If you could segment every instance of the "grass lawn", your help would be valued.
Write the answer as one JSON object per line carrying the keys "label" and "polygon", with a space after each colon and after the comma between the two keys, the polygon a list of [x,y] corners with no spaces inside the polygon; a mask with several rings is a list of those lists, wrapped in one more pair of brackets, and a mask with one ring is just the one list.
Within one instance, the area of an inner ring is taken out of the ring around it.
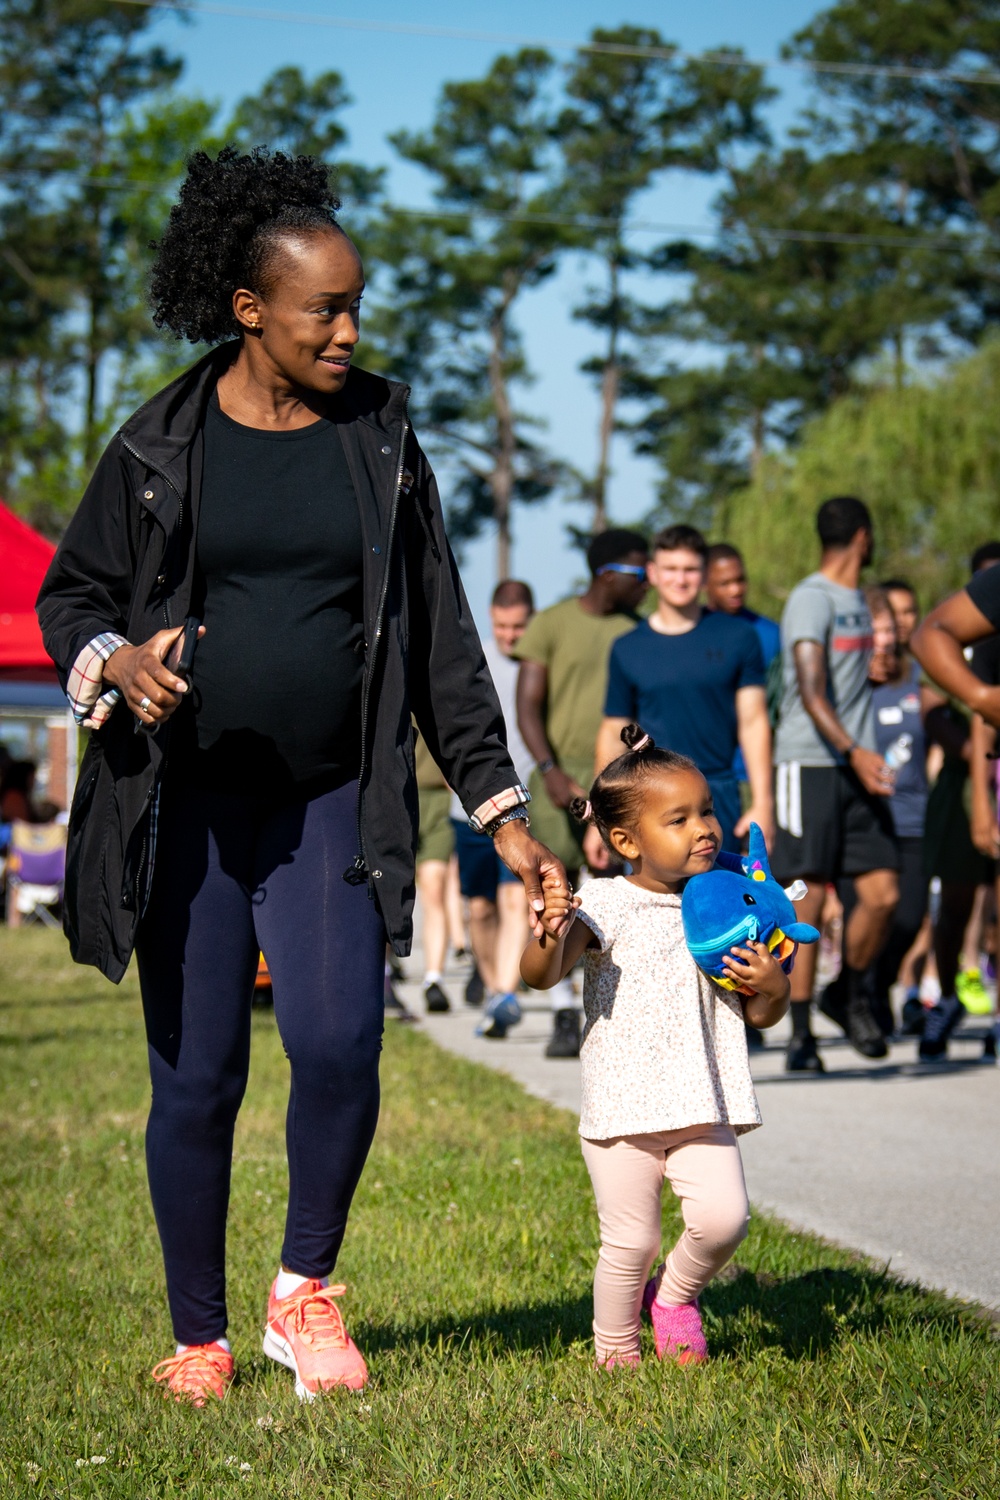
{"label": "grass lawn", "polygon": [[[145,1059],[137,991],[131,975],[118,991],[69,961],[59,934],[0,929],[0,1240],[3,1373],[0,1383],[0,1494],[5,1496],[250,1497],[608,1497],[978,1497],[999,1495],[997,1345],[976,1313],[890,1279],[858,1259],[758,1216],[731,1276],[703,1296],[712,1363],[699,1371],[658,1366],[650,1345],[641,1371],[595,1372],[588,1333],[597,1224],[572,1118],[526,1096],[515,1084],[441,1053],[422,1036],[395,1026],[385,1038],[382,1118],[337,1275],[346,1281],[345,1315],[374,1375],[368,1391],[299,1406],[290,1374],[261,1355],[262,1317],[281,1239],[285,1183],[282,1130],[287,1068],[271,1015],[257,1015],[250,1087],[238,1130],[230,1227],[230,1312],[239,1379],[226,1402],[199,1412],[165,1402],[147,1372],[172,1350],[157,1243],[144,1176]],[[665,1233],[675,1234],[678,1217],[669,1205]]]}

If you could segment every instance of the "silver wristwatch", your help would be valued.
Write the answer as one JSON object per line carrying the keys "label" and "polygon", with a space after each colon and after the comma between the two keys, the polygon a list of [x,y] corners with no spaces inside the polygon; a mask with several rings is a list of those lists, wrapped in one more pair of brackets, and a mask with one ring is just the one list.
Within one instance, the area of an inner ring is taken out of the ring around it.
{"label": "silver wristwatch", "polygon": [[501,827],[514,821],[522,821],[530,828],[530,818],[524,806],[519,805],[498,817],[485,826],[483,831],[493,838]]}

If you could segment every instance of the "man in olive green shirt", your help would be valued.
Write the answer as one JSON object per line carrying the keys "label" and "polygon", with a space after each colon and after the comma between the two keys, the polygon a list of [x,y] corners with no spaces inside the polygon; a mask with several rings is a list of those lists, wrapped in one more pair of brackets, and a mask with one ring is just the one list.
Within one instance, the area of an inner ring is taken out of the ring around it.
{"label": "man in olive green shirt", "polygon": [[[647,545],[638,532],[616,529],[600,533],[590,544],[586,555],[592,581],[584,594],[563,601],[535,615],[512,653],[521,663],[517,692],[518,727],[537,765],[529,781],[531,822],[538,837],[574,872],[582,866],[583,829],[566,810],[575,796],[586,796],[593,779],[595,744],[603,716],[608,660],[613,641],[636,625],[635,611],[646,593]],[[552,996],[556,1007],[555,1032],[546,1050],[548,1056],[576,1056],[579,1052],[579,1014],[569,992],[556,987]]]}

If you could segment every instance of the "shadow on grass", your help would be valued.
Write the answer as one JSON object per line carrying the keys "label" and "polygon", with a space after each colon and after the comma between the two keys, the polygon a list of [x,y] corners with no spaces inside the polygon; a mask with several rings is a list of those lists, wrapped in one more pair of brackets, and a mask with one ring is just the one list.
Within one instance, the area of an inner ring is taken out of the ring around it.
{"label": "shadow on grass", "polygon": [[[869,1337],[904,1319],[915,1325],[958,1333],[963,1323],[948,1303],[873,1270],[862,1268],[820,1268],[780,1280],[738,1268],[728,1279],[715,1281],[701,1298],[711,1352],[715,1357],[745,1358],[765,1347],[779,1347],[790,1360],[814,1360],[841,1343],[860,1336]],[[454,1352],[466,1345],[481,1344],[497,1353],[537,1351],[547,1356],[592,1337],[592,1299],[589,1293],[579,1299],[505,1309],[468,1318],[435,1321],[404,1327],[370,1325],[361,1332],[363,1346],[372,1352],[446,1345]]]}
{"label": "shadow on grass", "polygon": [[131,992],[114,991],[109,984],[106,992],[95,994],[78,994],[54,995],[44,992],[32,992],[13,999],[0,1000],[0,1011],[32,1011],[36,1009],[50,1009],[90,1007],[117,1001],[123,1008],[132,1007],[138,1002]]}
{"label": "shadow on grass", "polygon": [[31,1033],[9,1034],[0,1034],[0,1049],[17,1050],[56,1042],[60,1043],[87,1038],[104,1038],[113,1041],[120,1041],[115,1024],[106,1026],[88,1027],[76,1026]]}
{"label": "shadow on grass", "polygon": [[573,1301],[544,1303],[498,1310],[469,1317],[436,1320],[405,1327],[372,1324],[362,1329],[363,1347],[373,1352],[426,1347],[442,1343],[457,1348],[478,1343],[497,1352],[525,1352],[533,1350],[550,1355],[576,1341],[591,1339],[593,1308],[590,1293]]}
{"label": "shadow on grass", "polygon": [[744,1356],[761,1347],[777,1347],[792,1360],[810,1360],[820,1357],[839,1344],[855,1338],[877,1335],[892,1324],[897,1334],[902,1319],[917,1327],[932,1327],[957,1334],[963,1325],[960,1318],[944,1299],[901,1282],[877,1270],[861,1266],[849,1268],[820,1267],[792,1277],[778,1278],[738,1268],[726,1278],[712,1283],[701,1300],[709,1319],[709,1342],[713,1353],[720,1356]]}

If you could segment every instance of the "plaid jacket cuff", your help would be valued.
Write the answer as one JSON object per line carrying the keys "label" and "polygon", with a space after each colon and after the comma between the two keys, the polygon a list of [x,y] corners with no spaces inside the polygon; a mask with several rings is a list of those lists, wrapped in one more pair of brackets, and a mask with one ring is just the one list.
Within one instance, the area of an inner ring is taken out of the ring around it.
{"label": "plaid jacket cuff", "polygon": [[95,637],[81,650],[68,675],[66,692],[70,705],[77,723],[84,727],[98,728],[106,722],[120,697],[119,689],[113,688],[103,691],[103,665],[115,651],[129,642],[122,636],[112,632],[105,632]]}
{"label": "plaid jacket cuff", "polygon": [[478,831],[484,831],[486,827],[498,817],[516,807],[527,804],[531,800],[530,795],[525,787],[519,784],[504,790],[478,806],[469,819],[471,826]]}

